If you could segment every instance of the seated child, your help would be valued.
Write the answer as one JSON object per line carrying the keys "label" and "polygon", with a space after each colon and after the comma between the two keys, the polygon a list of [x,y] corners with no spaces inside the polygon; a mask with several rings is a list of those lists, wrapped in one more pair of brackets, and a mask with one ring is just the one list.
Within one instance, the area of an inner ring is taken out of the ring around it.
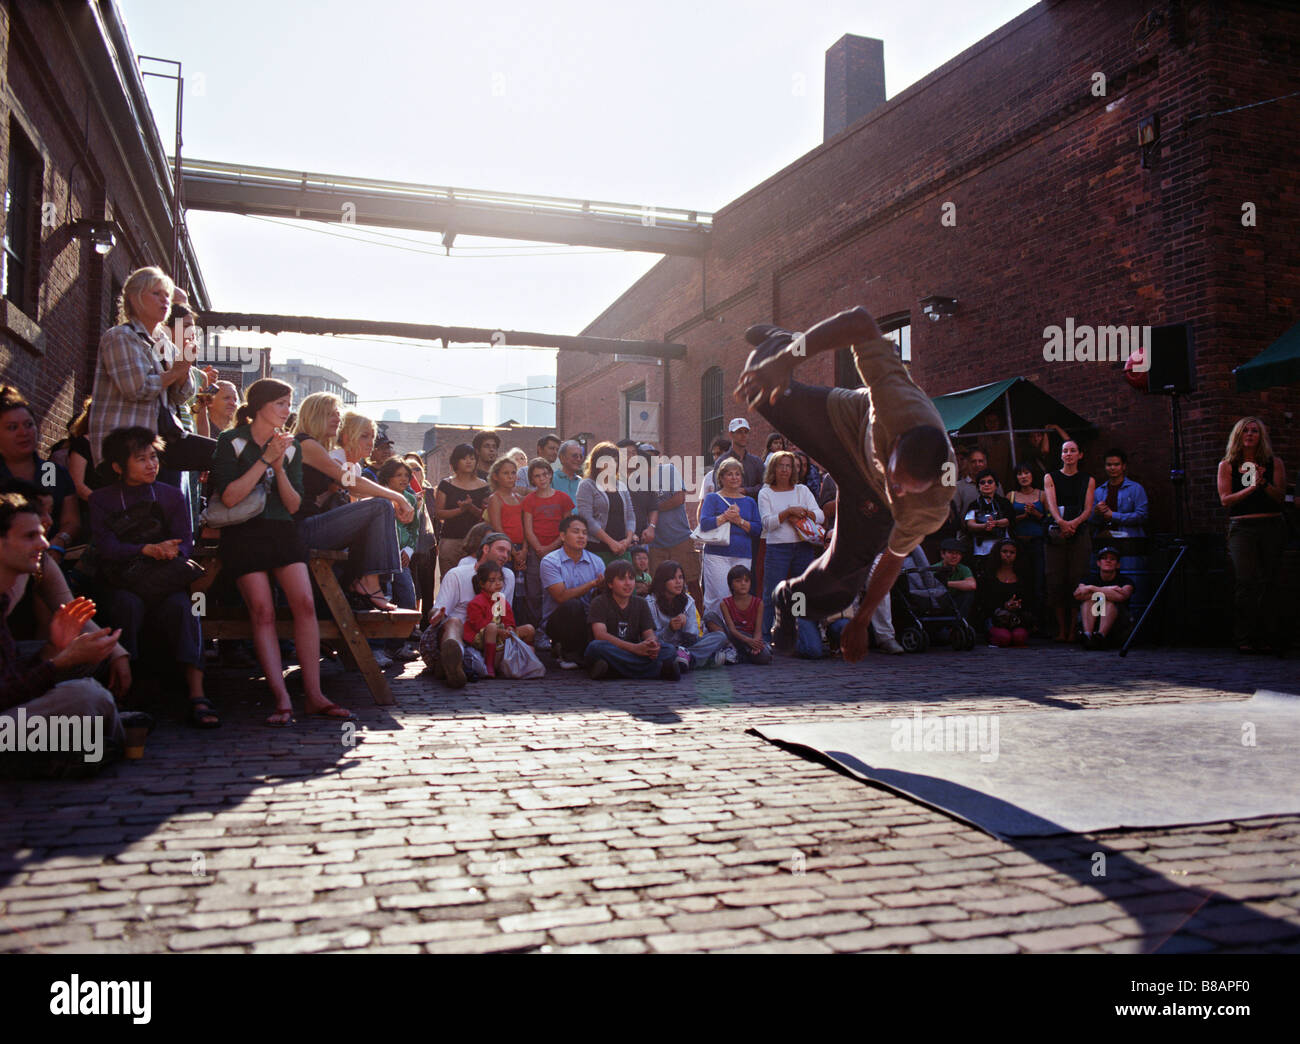
{"label": "seated child", "polygon": [[732,567],[727,574],[727,580],[731,595],[723,599],[719,605],[726,632],[740,660],[744,662],[764,665],[772,663],[772,653],[770,647],[762,641],[759,633],[762,619],[762,600],[751,594],[753,580],[751,571],[745,566],[739,564]]}
{"label": "seated child", "polygon": [[727,637],[723,632],[711,631],[701,636],[694,598],[687,592],[683,568],[675,561],[669,560],[660,564],[654,574],[651,585],[651,596],[648,601],[657,637],[663,642],[678,645],[678,658],[684,668],[696,668],[722,665],[726,662],[725,651],[730,646]]}
{"label": "seated child", "polygon": [[962,563],[963,553],[962,543],[956,539],[945,539],[940,546],[942,566],[932,563],[937,569],[935,576],[941,582],[945,583],[961,615],[969,620],[973,606],[977,587],[977,582],[970,568]]}
{"label": "seated child", "polygon": [[463,632],[464,643],[483,653],[487,675],[494,678],[503,655],[506,635],[511,634],[531,644],[535,632],[530,625],[516,626],[513,611],[504,594],[505,580],[501,565],[494,561],[485,561],[476,568],[473,580],[475,596],[468,604]]}
{"label": "seated child", "polygon": [[606,589],[592,600],[588,609],[588,620],[594,637],[585,649],[585,658],[592,680],[600,679],[612,671],[625,677],[642,678],[656,677],[676,681],[681,675],[676,645],[660,642],[655,633],[653,618],[646,600],[634,593],[634,566],[625,560],[614,560],[605,569]]}
{"label": "seated child", "polygon": [[635,570],[634,581],[634,593],[640,597],[648,597],[650,593],[653,579],[649,571],[649,551],[644,545],[636,545],[631,550],[631,560]]}

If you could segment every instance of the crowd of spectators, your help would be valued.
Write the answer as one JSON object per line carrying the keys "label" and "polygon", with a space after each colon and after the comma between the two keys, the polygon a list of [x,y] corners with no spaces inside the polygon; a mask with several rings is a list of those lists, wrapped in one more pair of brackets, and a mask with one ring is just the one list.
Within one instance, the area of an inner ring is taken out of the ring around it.
{"label": "crowd of spectators", "polygon": [[[222,721],[205,688],[202,618],[190,611],[196,545],[211,544],[250,622],[252,648],[274,703],[266,724],[287,727],[296,714],[283,678],[286,652],[297,658],[305,715],[348,721],[353,714],[325,697],[320,687],[321,633],[307,562],[312,550],[348,552],[336,569],[356,613],[419,612],[411,634],[372,643],[379,666],[422,656],[449,686],[513,671],[548,649],[558,669],[628,677],[678,679],[683,672],[772,662],[773,590],[813,565],[837,521],[835,480],[780,432],[767,438],[762,459],[749,451],[750,423],[737,417],[710,446],[712,461],[694,490],[651,443],[538,439],[534,457],[487,429],[450,452],[450,475],[427,477],[419,454],[404,454],[374,421],[323,392],[293,404],[291,386],[264,377],[242,391],[191,364],[194,315],[162,271],[133,272],[123,289],[118,323],[101,338],[93,391],[47,459],[39,454],[36,417],[17,388],[0,388],[0,712],[87,708],[107,714],[114,743],[125,727],[115,708],[147,674],[178,690],[191,725],[211,729]],[[1034,433],[1019,454],[990,413],[983,434],[958,447],[959,474],[934,564],[917,549],[910,564],[950,594],[955,611],[996,647],[1023,646],[1036,634],[1100,649],[1125,632],[1129,607],[1146,574],[1148,499],[1119,447],[1101,454],[1102,475],[1089,473],[1080,445],[1059,427]],[[1284,637],[1276,631],[1286,472],[1258,417],[1236,423],[1217,477],[1220,500],[1230,513],[1229,548],[1236,574],[1236,645],[1244,652],[1271,651]],[[856,602],[833,620],[799,629],[798,655],[818,659],[854,611]],[[887,599],[872,613],[877,645],[887,653],[901,653]],[[276,637],[277,606],[293,616],[292,650]],[[506,653],[517,641],[523,662]]]}

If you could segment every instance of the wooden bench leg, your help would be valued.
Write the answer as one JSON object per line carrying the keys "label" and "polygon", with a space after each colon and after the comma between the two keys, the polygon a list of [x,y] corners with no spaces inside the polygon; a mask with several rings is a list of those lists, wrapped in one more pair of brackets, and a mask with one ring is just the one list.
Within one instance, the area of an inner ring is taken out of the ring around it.
{"label": "wooden bench leg", "polygon": [[386,678],[378,667],[370,647],[358,628],[352,611],[338,583],[330,561],[313,559],[308,562],[310,570],[333,617],[348,651],[358,666],[377,705],[386,706],[396,703]]}

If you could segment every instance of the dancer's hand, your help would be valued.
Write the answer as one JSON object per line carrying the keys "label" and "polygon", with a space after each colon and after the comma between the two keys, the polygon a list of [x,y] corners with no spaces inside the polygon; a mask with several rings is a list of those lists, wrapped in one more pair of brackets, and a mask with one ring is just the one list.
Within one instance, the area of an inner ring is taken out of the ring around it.
{"label": "dancer's hand", "polygon": [[736,399],[750,408],[755,408],[765,400],[774,405],[788,389],[794,368],[799,360],[787,348],[743,371],[734,394]]}
{"label": "dancer's hand", "polygon": [[849,662],[858,662],[868,653],[869,643],[869,635],[870,615],[860,611],[851,620],[842,634],[840,646],[845,660]]}

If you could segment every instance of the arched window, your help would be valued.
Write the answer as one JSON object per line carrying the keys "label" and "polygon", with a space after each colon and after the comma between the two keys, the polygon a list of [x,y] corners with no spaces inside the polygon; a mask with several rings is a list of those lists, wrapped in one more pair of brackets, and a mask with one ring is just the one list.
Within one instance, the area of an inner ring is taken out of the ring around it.
{"label": "arched window", "polygon": [[714,366],[705,371],[701,379],[701,447],[707,461],[709,458],[709,446],[713,438],[723,432],[724,419],[723,382],[723,373],[720,367]]}

